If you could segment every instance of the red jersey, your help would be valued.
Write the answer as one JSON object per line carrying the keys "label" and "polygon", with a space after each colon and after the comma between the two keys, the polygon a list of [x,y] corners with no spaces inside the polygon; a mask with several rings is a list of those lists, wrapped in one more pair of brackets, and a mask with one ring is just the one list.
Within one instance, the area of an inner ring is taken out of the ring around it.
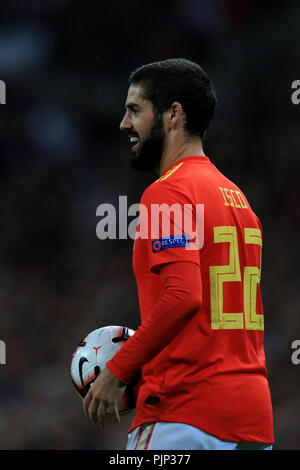
{"label": "red jersey", "polygon": [[[192,156],[177,161],[156,181],[146,189],[141,199],[141,205],[148,210],[144,218],[148,223],[148,238],[137,238],[134,245],[133,264],[138,290],[141,319],[141,329],[123,347],[107,365],[113,374],[126,384],[142,366],[142,379],[137,401],[136,415],[129,432],[142,423],[160,421],[181,422],[195,426],[221,439],[239,442],[273,443],[273,427],[272,408],[267,376],[263,343],[264,329],[264,319],[260,288],[262,232],[260,223],[241,190],[221,173],[206,156]],[[187,266],[186,262],[196,264],[198,273],[197,285],[193,285],[193,290],[197,289],[202,301],[180,331],[176,330],[172,338],[172,311],[166,312],[166,322],[162,321],[160,328],[143,330],[143,326],[148,323],[163,293],[163,282],[158,273],[161,265]],[[163,204],[169,207],[174,204],[187,209],[193,224],[188,219],[182,235],[179,231],[180,220],[173,214],[170,218],[171,222],[170,233],[166,235],[161,217],[154,223],[152,209]],[[156,334],[159,338],[154,355],[147,356],[147,351],[156,340]],[[198,234],[198,248],[193,247],[194,233]],[[164,337],[168,338],[167,345],[163,341]]]}

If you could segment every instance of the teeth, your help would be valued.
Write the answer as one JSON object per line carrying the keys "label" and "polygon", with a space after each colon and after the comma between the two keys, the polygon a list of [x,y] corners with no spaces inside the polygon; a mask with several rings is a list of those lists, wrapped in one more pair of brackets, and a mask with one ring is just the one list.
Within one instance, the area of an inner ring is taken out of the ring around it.
{"label": "teeth", "polygon": [[130,137],[130,142],[138,142],[139,140],[139,138],[137,137]]}

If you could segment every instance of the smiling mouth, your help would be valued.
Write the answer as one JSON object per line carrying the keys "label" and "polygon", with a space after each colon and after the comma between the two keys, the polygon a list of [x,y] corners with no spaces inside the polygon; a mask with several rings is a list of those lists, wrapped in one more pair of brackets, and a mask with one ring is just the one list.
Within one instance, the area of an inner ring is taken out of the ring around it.
{"label": "smiling mouth", "polygon": [[132,151],[136,149],[138,146],[140,142],[140,140],[138,136],[129,136],[130,138],[130,142],[134,144],[131,149]]}

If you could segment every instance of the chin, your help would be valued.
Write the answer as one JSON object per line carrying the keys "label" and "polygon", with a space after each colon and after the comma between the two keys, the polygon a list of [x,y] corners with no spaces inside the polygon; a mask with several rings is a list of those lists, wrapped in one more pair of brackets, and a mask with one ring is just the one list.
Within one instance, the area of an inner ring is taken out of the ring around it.
{"label": "chin", "polygon": [[144,142],[139,144],[138,148],[132,151],[133,155],[128,165],[138,171],[150,172],[155,170],[159,167],[164,147],[164,139],[162,138],[157,139],[151,138],[153,139],[148,139]]}
{"label": "chin", "polygon": [[137,171],[152,171],[153,168],[147,164],[148,163],[143,161],[145,160],[141,160],[137,157],[138,158],[132,157],[129,162],[129,166]]}

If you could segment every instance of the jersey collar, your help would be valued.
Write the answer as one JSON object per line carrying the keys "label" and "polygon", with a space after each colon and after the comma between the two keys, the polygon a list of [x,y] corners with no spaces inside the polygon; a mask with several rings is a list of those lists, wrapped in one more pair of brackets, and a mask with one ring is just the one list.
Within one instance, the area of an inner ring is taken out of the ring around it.
{"label": "jersey collar", "polygon": [[205,163],[203,162],[210,162],[210,158],[205,155],[197,155],[195,156],[190,156],[184,157],[180,159],[175,162],[164,171],[159,177],[159,179],[163,177],[166,173],[173,169],[174,166],[179,164],[182,162],[189,162],[193,161]]}

